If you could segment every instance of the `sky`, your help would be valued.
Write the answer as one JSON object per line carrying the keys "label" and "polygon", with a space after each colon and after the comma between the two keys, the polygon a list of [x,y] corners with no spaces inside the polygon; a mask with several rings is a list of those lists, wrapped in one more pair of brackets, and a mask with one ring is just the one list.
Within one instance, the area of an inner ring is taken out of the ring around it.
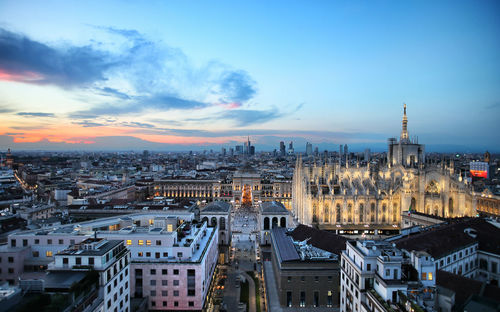
{"label": "sky", "polygon": [[496,1],[131,1],[0,1],[0,149],[93,150],[192,150],[229,148],[250,138],[259,151],[279,148],[279,141],[293,141],[297,150],[304,150],[306,141],[321,149],[338,149],[338,144],[347,144],[358,150],[368,148],[384,150],[388,137],[400,137],[403,102],[407,105],[409,134],[434,151],[500,151],[500,3]]}

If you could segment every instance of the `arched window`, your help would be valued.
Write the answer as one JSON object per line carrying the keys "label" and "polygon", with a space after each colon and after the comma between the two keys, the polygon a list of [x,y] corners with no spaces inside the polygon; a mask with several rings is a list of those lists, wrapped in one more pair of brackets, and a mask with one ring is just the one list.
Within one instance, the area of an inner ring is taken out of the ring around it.
{"label": "arched window", "polygon": [[387,208],[386,204],[383,204],[382,209],[382,223],[386,223],[386,214]]}
{"label": "arched window", "polygon": [[329,221],[329,209],[328,205],[325,205],[324,207],[323,218],[323,222],[328,223]]}
{"label": "arched window", "polygon": [[318,222],[317,209],[317,204],[313,204],[313,214],[312,221],[314,222]]}
{"label": "arched window", "polygon": [[340,204],[337,204],[336,207],[336,223],[341,223],[341,209]]}
{"label": "arched window", "polygon": [[225,230],[225,219],[224,217],[220,217],[219,220],[220,226],[220,230]]}
{"label": "arched window", "polygon": [[217,218],[216,217],[212,217],[211,220],[211,226],[214,226],[214,228],[217,224]]}
{"label": "arched window", "polygon": [[269,221],[269,217],[265,217],[264,220],[264,230],[269,230],[270,228]]}
{"label": "arched window", "polygon": [[207,217],[203,217],[202,222],[202,223],[206,222],[208,227],[209,224],[208,223],[208,218]]}
{"label": "arched window", "polygon": [[288,226],[286,224],[286,219],[285,217],[281,217],[280,222],[280,227],[284,227]]}
{"label": "arched window", "polygon": [[278,219],[277,217],[273,217],[272,220],[272,228],[274,228],[278,226]]}
{"label": "arched window", "polygon": [[348,212],[347,210],[348,218],[348,223],[351,223],[352,221],[352,204],[348,204]]}
{"label": "arched window", "polygon": [[359,206],[359,222],[362,223],[364,222],[364,205],[362,202]]}
{"label": "arched window", "polygon": [[454,215],[453,208],[454,210],[453,203],[453,198],[450,197],[449,200],[449,206],[448,213],[448,217],[454,217]]}
{"label": "arched window", "polygon": [[376,211],[375,210],[375,203],[371,203],[370,214],[371,222],[375,222]]}
{"label": "arched window", "polygon": [[413,197],[412,196],[410,207],[409,209],[413,212],[417,211],[416,199]]}
{"label": "arched window", "polygon": [[434,213],[432,213],[436,216],[438,216],[438,210],[439,210],[437,205],[435,205],[434,209]]}
{"label": "arched window", "polygon": [[397,204],[393,204],[393,222],[397,222],[398,216],[398,206]]}

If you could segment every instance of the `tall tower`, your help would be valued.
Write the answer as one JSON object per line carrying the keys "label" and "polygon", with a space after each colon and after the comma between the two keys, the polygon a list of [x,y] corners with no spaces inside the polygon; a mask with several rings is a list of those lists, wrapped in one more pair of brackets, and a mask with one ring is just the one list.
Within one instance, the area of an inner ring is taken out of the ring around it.
{"label": "tall tower", "polygon": [[408,121],[406,113],[406,104],[404,104],[404,114],[402,122],[402,130],[400,140],[401,143],[409,143],[409,136],[407,128]]}

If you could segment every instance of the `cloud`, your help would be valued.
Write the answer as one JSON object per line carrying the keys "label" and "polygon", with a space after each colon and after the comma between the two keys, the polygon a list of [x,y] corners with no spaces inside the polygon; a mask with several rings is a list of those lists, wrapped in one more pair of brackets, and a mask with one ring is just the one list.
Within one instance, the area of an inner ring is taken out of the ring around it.
{"label": "cloud", "polygon": [[83,121],[73,122],[73,124],[80,125],[84,127],[97,127],[106,126],[106,124],[94,122],[89,121],[85,120]]}
{"label": "cloud", "polygon": [[247,72],[240,70],[238,71],[228,71],[223,73],[221,77],[220,83],[220,87],[224,95],[221,100],[225,103],[240,103],[245,102],[253,98],[256,92],[255,87],[255,83],[248,74]]}
{"label": "cloud", "polygon": [[226,119],[230,119],[234,121],[237,126],[241,127],[256,124],[263,123],[283,116],[284,114],[278,111],[277,109],[261,110],[237,109],[239,110],[235,110],[225,111],[221,116],[221,118]]}
{"label": "cloud", "polygon": [[108,87],[103,87],[105,88],[96,89],[96,92],[100,93],[101,95],[108,96],[112,96],[120,99],[127,100],[131,98],[130,96],[123,92],[121,92],[116,89]]}
{"label": "cloud", "polygon": [[16,111],[12,109],[7,107],[0,106],[0,113],[11,113]]}
{"label": "cloud", "polygon": [[210,104],[193,100],[183,99],[175,96],[167,95],[157,95],[153,96],[135,97],[127,103],[115,104],[105,104],[93,107],[86,110],[77,111],[69,114],[69,117],[75,119],[84,119],[95,118],[103,116],[117,116],[143,112],[148,110],[165,111],[176,109],[187,110],[208,107]]}
{"label": "cloud", "polygon": [[105,72],[117,64],[106,52],[97,50],[90,46],[71,46],[67,48],[55,48],[39,42],[32,40],[25,36],[8,31],[0,27],[0,70],[3,74],[0,77],[4,79],[39,84],[54,84],[65,88],[70,87],[86,85],[97,81],[101,81],[105,80]]}
{"label": "cloud", "polygon": [[35,112],[20,112],[15,115],[17,115],[27,117],[47,117],[52,118],[56,117],[55,114],[51,113]]}

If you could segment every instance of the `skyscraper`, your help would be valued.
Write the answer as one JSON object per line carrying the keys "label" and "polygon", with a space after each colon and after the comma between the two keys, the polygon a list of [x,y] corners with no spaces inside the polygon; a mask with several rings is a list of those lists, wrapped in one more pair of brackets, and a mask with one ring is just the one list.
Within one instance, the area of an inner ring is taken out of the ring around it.
{"label": "skyscraper", "polygon": [[285,156],[286,153],[285,144],[282,140],[280,143],[280,156]]}
{"label": "skyscraper", "polygon": [[311,154],[312,156],[312,144],[308,142],[306,144],[306,155],[310,156]]}

